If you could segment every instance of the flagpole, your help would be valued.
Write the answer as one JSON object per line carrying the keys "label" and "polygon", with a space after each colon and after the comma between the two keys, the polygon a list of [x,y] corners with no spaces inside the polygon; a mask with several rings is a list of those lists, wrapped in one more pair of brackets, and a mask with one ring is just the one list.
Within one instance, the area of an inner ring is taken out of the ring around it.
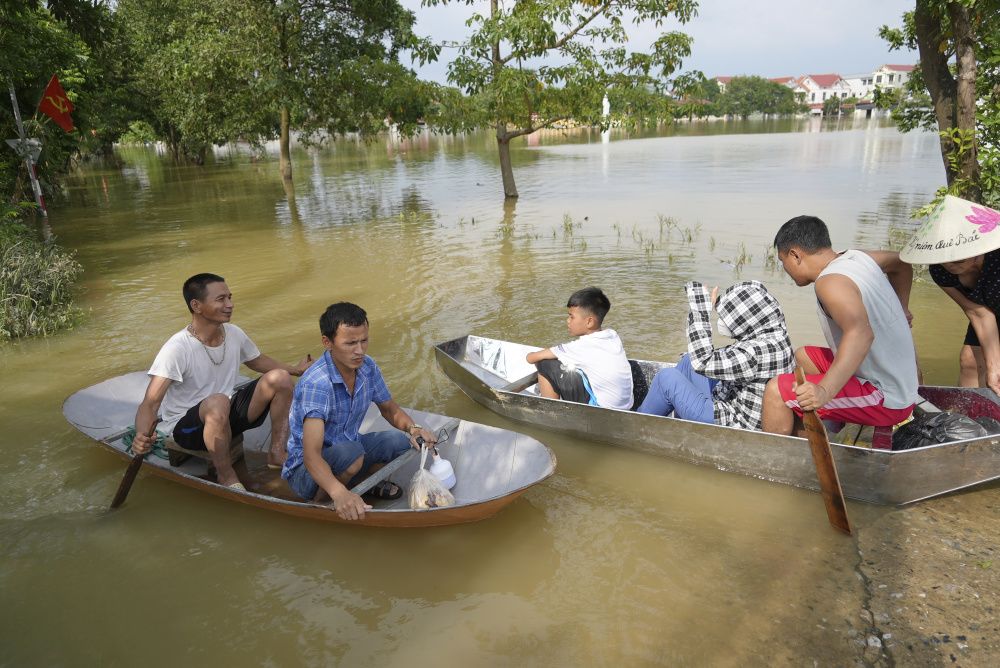
{"label": "flagpole", "polygon": [[43,218],[47,218],[47,214],[40,186],[37,177],[34,160],[28,146],[25,135],[14,86],[12,80],[8,79],[11,99],[21,144],[21,150],[25,160],[31,182],[34,195]]}

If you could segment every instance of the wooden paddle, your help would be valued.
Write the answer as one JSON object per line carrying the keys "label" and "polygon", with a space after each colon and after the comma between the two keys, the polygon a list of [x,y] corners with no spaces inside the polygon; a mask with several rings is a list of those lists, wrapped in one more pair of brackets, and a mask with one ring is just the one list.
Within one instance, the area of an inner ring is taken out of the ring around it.
{"label": "wooden paddle", "polygon": [[[834,527],[851,536],[852,532],[846,510],[845,502],[826,431],[821,419],[814,411],[803,411],[803,421],[807,434],[830,524]],[[806,382],[802,367],[795,366],[795,375],[797,383],[801,385]]]}
{"label": "wooden paddle", "polygon": [[[119,507],[125,500],[144,459],[144,455],[135,454],[126,471],[115,496],[110,506],[111,510]],[[147,438],[153,438],[159,418],[154,418],[147,434]]]}

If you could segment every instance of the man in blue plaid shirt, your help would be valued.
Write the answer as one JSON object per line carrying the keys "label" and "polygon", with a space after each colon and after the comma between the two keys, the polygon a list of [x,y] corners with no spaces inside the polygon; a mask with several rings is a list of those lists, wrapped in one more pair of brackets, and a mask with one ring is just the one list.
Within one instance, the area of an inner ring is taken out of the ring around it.
{"label": "man in blue plaid shirt", "polygon": [[[321,339],[327,352],[306,371],[296,386],[289,416],[290,434],[287,447],[288,453],[282,472],[292,490],[303,499],[324,502],[331,500],[338,515],[344,520],[361,520],[372,506],[350,491],[352,487],[412,447],[419,448],[416,438],[420,437],[430,445],[436,444],[436,435],[417,424],[393,401],[378,366],[366,353],[369,343],[369,326],[366,312],[357,305],[342,302],[330,306],[320,319]],[[372,401],[377,405],[381,414],[397,431],[391,430],[361,434],[359,430]],[[402,489],[388,481],[382,481],[369,492],[376,499],[396,499],[402,495]]]}

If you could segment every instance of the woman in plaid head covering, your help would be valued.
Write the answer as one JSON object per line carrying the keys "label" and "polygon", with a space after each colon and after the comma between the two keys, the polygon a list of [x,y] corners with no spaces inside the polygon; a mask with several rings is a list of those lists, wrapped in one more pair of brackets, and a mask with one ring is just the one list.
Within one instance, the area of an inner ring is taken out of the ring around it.
{"label": "woman in plaid head covering", "polygon": [[[637,410],[641,413],[660,415],[674,414],[678,418],[760,431],[763,393],[768,380],[779,374],[792,372],[793,354],[780,304],[759,281],[744,281],[732,285],[719,295],[716,287],[711,294],[700,282],[689,282],[685,287],[690,307],[687,330],[688,352],[675,367],[663,369],[655,377],[646,398]],[[735,343],[716,349],[713,344],[711,317],[713,303],[718,314],[717,327],[721,335],[736,339]]]}

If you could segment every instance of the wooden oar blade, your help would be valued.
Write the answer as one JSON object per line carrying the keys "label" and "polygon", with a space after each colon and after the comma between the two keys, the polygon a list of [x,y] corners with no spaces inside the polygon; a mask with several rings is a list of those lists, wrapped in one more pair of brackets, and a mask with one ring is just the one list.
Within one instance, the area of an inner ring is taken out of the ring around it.
{"label": "wooden oar blade", "polygon": [[141,467],[143,457],[139,455],[135,455],[132,459],[113,500],[110,506],[111,509],[115,509],[121,505],[125,500],[136,477],[138,471]]}
{"label": "wooden oar blade", "polygon": [[[825,428],[819,416],[813,411],[803,411],[803,420],[828,516],[831,525],[849,535],[852,533],[846,510],[846,506]],[[806,382],[803,368],[796,366],[795,371],[796,382],[801,385]]]}
{"label": "wooden oar blade", "polygon": [[848,535],[852,534],[841,486],[824,425],[814,412],[804,413],[804,423],[810,443],[810,447],[820,484],[830,524]]}
{"label": "wooden oar blade", "polygon": [[[109,509],[115,509],[121,505],[125,500],[135,479],[144,459],[144,455],[134,455],[129,465]],[[159,422],[159,418],[154,418],[147,433],[148,438],[153,438],[156,432],[156,427]]]}

